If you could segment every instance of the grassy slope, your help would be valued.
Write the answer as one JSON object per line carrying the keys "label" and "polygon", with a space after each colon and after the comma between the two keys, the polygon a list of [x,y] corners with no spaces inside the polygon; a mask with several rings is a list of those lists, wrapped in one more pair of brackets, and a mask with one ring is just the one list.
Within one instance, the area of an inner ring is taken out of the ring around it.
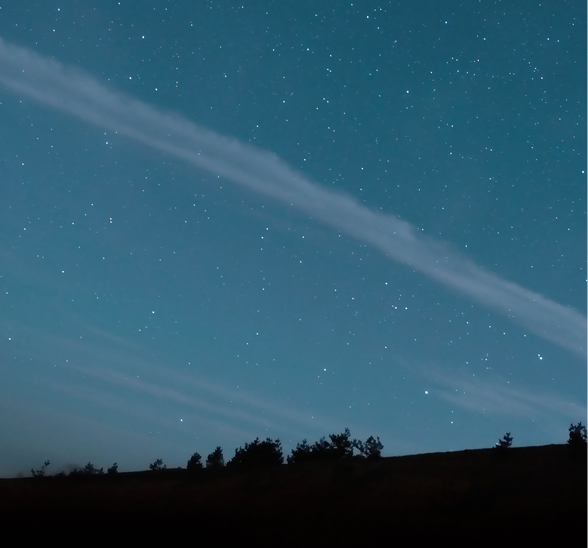
{"label": "grassy slope", "polygon": [[565,444],[540,447],[510,448],[502,455],[491,449],[387,458],[374,462],[352,460],[293,467],[289,466],[244,474],[202,475],[191,479],[176,471],[120,474],[115,478],[104,476],[78,480],[50,478],[40,481],[31,478],[0,481],[0,513],[3,529],[14,528],[39,538],[54,534],[128,536],[136,540],[184,540],[186,533],[196,542],[214,536],[215,540],[240,541],[253,537],[262,545],[301,546],[349,546],[369,543],[404,546],[448,539],[452,545],[505,546],[533,543],[586,546],[586,455],[572,459]]}

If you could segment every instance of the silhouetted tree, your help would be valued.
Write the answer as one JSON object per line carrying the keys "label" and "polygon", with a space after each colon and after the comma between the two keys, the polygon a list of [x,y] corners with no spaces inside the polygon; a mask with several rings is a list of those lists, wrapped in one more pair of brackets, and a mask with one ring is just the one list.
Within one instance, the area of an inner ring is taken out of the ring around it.
{"label": "silhouetted tree", "polygon": [[359,441],[355,443],[355,447],[359,450],[360,456],[369,460],[375,460],[380,458],[383,445],[380,441],[379,437],[375,438],[371,436],[364,442]]}
{"label": "silhouetted tree", "polygon": [[308,444],[305,438],[302,443],[298,443],[295,449],[292,450],[292,454],[287,457],[288,464],[297,464],[312,461],[313,459],[312,447]]}
{"label": "silhouetted tree", "polygon": [[210,454],[208,456],[206,462],[206,468],[211,469],[219,469],[224,467],[224,460],[222,450],[220,446],[217,446],[215,450]]}
{"label": "silhouetted tree", "polygon": [[117,474],[118,472],[118,466],[116,462],[112,464],[112,466],[107,469],[107,473],[110,475]]}
{"label": "silhouetted tree", "polygon": [[82,469],[78,471],[73,471],[83,475],[102,475],[103,473],[103,468],[99,469],[95,468],[93,464],[89,461]]}
{"label": "silhouetted tree", "polygon": [[567,443],[571,446],[577,446],[581,447],[586,445],[587,441],[587,431],[586,427],[582,426],[581,421],[577,425],[571,424],[569,428],[569,438]]}
{"label": "silhouetted tree", "polygon": [[187,470],[192,473],[196,472],[202,469],[201,456],[201,455],[197,452],[192,455],[187,463]]}
{"label": "silhouetted tree", "polygon": [[499,440],[495,447],[498,449],[506,449],[510,447],[511,447],[513,439],[510,435],[510,433],[506,433],[501,440],[499,438]]}
{"label": "silhouetted tree", "polygon": [[332,457],[337,458],[349,457],[353,456],[353,447],[357,444],[356,440],[350,440],[350,430],[346,427],[344,432],[340,434],[332,434],[329,436],[331,440],[329,451],[332,455]]}
{"label": "silhouetted tree", "polygon": [[156,461],[149,465],[150,470],[153,471],[160,471],[166,469],[166,465],[164,465],[162,459],[156,459]]}
{"label": "silhouetted tree", "polygon": [[325,437],[322,437],[319,441],[315,442],[311,448],[311,456],[313,461],[322,460],[327,460],[332,459],[334,455],[331,444],[327,442]]}
{"label": "silhouetted tree", "polygon": [[574,458],[579,458],[584,459],[587,452],[587,432],[586,427],[582,426],[581,421],[577,425],[571,424],[569,430],[568,448],[571,454]]}
{"label": "silhouetted tree", "polygon": [[229,462],[227,466],[240,470],[249,470],[253,469],[266,468],[283,464],[283,455],[280,440],[278,439],[274,441],[268,437],[265,441],[261,441],[257,437],[251,444],[246,443],[244,448],[239,447],[235,451],[235,456]]}
{"label": "silhouetted tree", "polygon": [[45,475],[46,468],[50,465],[50,461],[48,460],[47,460],[42,467],[38,470],[31,469],[32,476],[35,477],[44,477]]}
{"label": "silhouetted tree", "polygon": [[340,434],[331,434],[329,437],[331,441],[327,441],[324,436],[317,442],[310,447],[305,439],[302,444],[298,444],[296,449],[292,450],[292,454],[287,459],[288,463],[293,464],[304,462],[327,460],[334,460],[353,456],[353,449],[357,448],[361,451],[362,444],[354,439],[350,440],[350,432],[347,427],[344,432]]}

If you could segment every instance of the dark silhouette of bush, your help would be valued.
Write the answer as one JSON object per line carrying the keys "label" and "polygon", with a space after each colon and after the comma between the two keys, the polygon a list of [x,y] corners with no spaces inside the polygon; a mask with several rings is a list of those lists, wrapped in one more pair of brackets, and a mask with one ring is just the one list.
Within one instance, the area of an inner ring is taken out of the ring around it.
{"label": "dark silhouette of bush", "polygon": [[298,443],[295,449],[292,450],[292,454],[287,457],[288,464],[299,464],[305,462],[309,462],[313,460],[314,456],[312,451],[314,446],[309,446],[305,438],[302,443]]}
{"label": "dark silhouette of bush", "polygon": [[383,445],[380,441],[379,437],[375,438],[371,436],[364,442],[359,441],[355,442],[355,447],[359,450],[360,457],[370,460],[376,460],[381,458],[381,452],[383,448]]}
{"label": "dark silhouette of bush", "polygon": [[587,431],[586,427],[582,426],[581,421],[577,425],[571,424],[569,430],[569,438],[567,443],[571,446],[577,446],[582,447],[586,446],[587,442]]}
{"label": "dark silhouette of bush", "polygon": [[210,454],[208,456],[206,462],[206,469],[219,469],[224,467],[224,462],[223,453],[221,447],[217,446],[215,450]]}
{"label": "dark silhouette of bush", "polygon": [[496,448],[500,450],[504,450],[510,447],[511,447],[513,439],[510,435],[508,431],[503,438],[499,440],[495,447]]}
{"label": "dark silhouette of bush", "polygon": [[116,462],[112,464],[112,466],[107,469],[107,473],[110,475],[113,475],[118,473],[118,466]]}
{"label": "dark silhouette of bush", "polygon": [[310,456],[312,461],[331,460],[335,457],[334,452],[331,445],[323,436],[319,441],[315,442],[311,448]]}
{"label": "dark silhouette of bush", "polygon": [[160,471],[166,469],[166,465],[164,465],[162,459],[156,459],[153,463],[149,465],[150,470],[153,471]]}
{"label": "dark silhouette of bush", "polygon": [[99,469],[94,467],[94,466],[90,461],[87,465],[82,468],[76,468],[69,473],[70,476],[98,476],[104,474],[104,470],[101,468]]}
{"label": "dark silhouette of bush", "polygon": [[244,448],[239,447],[235,451],[235,455],[226,466],[240,471],[267,468],[283,464],[283,455],[280,440],[278,439],[274,441],[268,437],[265,441],[261,441],[257,437],[251,444],[246,443]]}
{"label": "dark silhouette of bush", "polygon": [[190,458],[187,463],[187,468],[188,472],[193,473],[197,472],[203,468],[201,460],[201,456],[199,453],[195,452]]}
{"label": "dark silhouette of bush", "polygon": [[357,448],[361,453],[363,444],[354,439],[350,440],[350,431],[347,427],[344,432],[340,434],[330,434],[330,442],[324,437],[310,447],[305,439],[302,444],[298,443],[296,448],[292,450],[292,454],[287,459],[288,464],[298,464],[304,462],[312,462],[328,460],[334,460],[353,457],[353,449]]}
{"label": "dark silhouette of bush", "polygon": [[571,455],[576,458],[585,458],[587,451],[587,432],[586,427],[582,426],[581,421],[577,425],[571,424],[569,428],[569,438],[567,443]]}
{"label": "dark silhouette of bush", "polygon": [[95,468],[94,465],[90,462],[88,462],[84,467],[84,468],[78,471],[79,474],[84,475],[101,475],[105,472],[103,472],[103,468],[99,469]]}
{"label": "dark silhouette of bush", "polygon": [[324,436],[319,441],[315,442],[311,449],[311,454],[314,460],[328,460],[334,458],[334,452],[330,443],[326,439]]}
{"label": "dark silhouette of bush", "polygon": [[352,457],[354,448],[357,444],[357,440],[350,440],[350,430],[346,427],[344,432],[340,434],[330,434],[331,443],[329,444],[328,451],[333,458],[339,458]]}
{"label": "dark silhouette of bush", "polygon": [[48,459],[41,468],[37,470],[31,469],[32,476],[38,478],[44,477],[45,475],[46,468],[50,465],[50,461]]}

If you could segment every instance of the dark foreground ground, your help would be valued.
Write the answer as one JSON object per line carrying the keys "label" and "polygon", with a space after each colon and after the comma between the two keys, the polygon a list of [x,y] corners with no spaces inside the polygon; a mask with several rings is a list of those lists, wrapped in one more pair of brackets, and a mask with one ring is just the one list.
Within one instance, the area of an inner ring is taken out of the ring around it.
{"label": "dark foreground ground", "polygon": [[82,478],[28,478],[0,480],[0,525],[5,536],[16,530],[19,540],[76,539],[79,543],[95,540],[197,544],[237,542],[259,546],[419,546],[434,542],[459,546],[577,546],[586,547],[587,517],[587,470],[586,453],[573,457],[565,444],[540,447],[511,448],[500,454],[491,449],[388,458],[373,462],[351,460],[236,474],[205,474],[190,478],[184,471],[175,470]]}

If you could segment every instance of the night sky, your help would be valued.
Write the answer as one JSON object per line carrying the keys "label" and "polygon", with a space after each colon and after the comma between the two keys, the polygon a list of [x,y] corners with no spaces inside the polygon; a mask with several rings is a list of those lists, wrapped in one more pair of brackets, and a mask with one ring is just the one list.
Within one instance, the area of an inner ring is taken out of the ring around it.
{"label": "night sky", "polygon": [[169,467],[184,466],[194,451],[205,457],[220,444],[228,461],[237,447],[258,438],[281,439],[285,455],[305,437],[310,442],[350,427],[352,438],[381,437],[385,456],[491,447],[508,431],[518,446],[566,443],[570,423],[586,422],[586,4],[578,1],[275,1],[82,1],[2,2],[0,22],[0,476],[26,475],[50,459],[49,474],[91,462],[105,469],[116,461],[121,471],[145,469],[158,457]]}

